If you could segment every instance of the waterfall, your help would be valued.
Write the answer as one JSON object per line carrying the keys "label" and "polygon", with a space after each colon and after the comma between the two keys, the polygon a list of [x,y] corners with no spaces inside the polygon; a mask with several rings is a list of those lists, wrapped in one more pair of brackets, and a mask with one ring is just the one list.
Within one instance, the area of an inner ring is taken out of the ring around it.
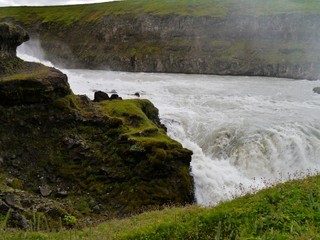
{"label": "waterfall", "polygon": [[[205,205],[213,205],[236,196],[268,186],[273,183],[316,173],[320,170],[320,95],[313,93],[312,89],[320,85],[320,81],[313,81],[255,77],[244,77],[174,74],[136,73],[85,70],[61,70],[68,74],[71,87],[76,94],[85,94],[92,98],[94,91],[99,90],[109,92],[115,89],[123,98],[134,98],[133,93],[139,92],[142,98],[149,98],[160,111],[161,120],[167,126],[169,135],[194,152],[191,164],[191,173],[194,178],[196,199],[198,204]],[[43,53],[37,52],[31,47],[22,47],[19,48],[19,56],[25,59],[32,60],[31,55],[43,61]]]}

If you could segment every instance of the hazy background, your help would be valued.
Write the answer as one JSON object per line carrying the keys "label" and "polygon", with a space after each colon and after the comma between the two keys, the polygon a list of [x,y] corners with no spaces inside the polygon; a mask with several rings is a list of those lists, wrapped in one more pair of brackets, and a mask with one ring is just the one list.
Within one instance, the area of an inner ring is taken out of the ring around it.
{"label": "hazy background", "polygon": [[54,0],[56,1],[48,0],[0,0],[0,6],[36,6],[55,5],[63,5],[82,4],[92,3],[103,2],[109,2],[114,0],[66,0]]}

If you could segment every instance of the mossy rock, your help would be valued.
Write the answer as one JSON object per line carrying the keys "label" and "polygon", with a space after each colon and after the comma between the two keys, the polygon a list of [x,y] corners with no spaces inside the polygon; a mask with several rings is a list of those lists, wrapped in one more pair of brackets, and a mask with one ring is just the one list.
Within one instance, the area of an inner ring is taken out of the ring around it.
{"label": "mossy rock", "polygon": [[29,36],[27,32],[22,28],[19,26],[12,24],[4,22],[0,23],[0,56],[1,58],[5,58],[12,57],[16,55],[16,48],[24,42],[28,40],[29,40]]}
{"label": "mossy rock", "polygon": [[67,76],[56,69],[44,67],[42,69],[34,72],[28,73],[24,73],[16,74],[0,78],[0,104],[6,106],[40,103],[51,102],[61,97],[63,97],[71,93],[69,85],[67,81]]}
{"label": "mossy rock", "polygon": [[29,36],[27,32],[19,26],[7,23],[0,23],[0,105],[7,106],[52,102],[57,99],[65,96],[71,93],[69,85],[67,81],[67,76],[56,69],[47,67],[41,64],[24,62],[24,61],[16,57],[16,48],[25,41],[29,40]]}

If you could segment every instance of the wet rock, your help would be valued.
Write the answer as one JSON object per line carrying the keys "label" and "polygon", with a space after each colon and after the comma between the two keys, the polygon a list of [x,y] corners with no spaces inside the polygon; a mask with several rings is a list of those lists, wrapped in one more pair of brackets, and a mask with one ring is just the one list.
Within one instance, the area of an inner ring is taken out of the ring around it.
{"label": "wet rock", "polygon": [[110,100],[122,100],[122,98],[118,96],[120,95],[116,94],[112,94],[110,98]]}
{"label": "wet rock", "polygon": [[315,87],[313,90],[314,93],[320,94],[320,87]]}
{"label": "wet rock", "polygon": [[140,93],[138,92],[134,93],[135,96],[140,97]]}
{"label": "wet rock", "polygon": [[47,197],[52,193],[51,189],[47,186],[46,185],[44,186],[40,186],[39,189],[42,196]]}
{"label": "wet rock", "polygon": [[16,205],[16,203],[15,196],[12,194],[7,194],[5,198],[5,202],[10,206],[12,206],[12,207]]}
{"label": "wet rock", "polygon": [[109,100],[109,95],[106,93],[102,91],[98,91],[94,93],[94,102],[99,102],[107,100]]}

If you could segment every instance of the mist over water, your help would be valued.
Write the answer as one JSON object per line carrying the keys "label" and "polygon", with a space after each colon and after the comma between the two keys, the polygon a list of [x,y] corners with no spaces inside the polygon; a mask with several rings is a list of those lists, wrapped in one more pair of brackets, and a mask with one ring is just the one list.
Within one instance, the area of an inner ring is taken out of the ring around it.
{"label": "mist over water", "polygon": [[[114,90],[123,98],[135,98],[134,93],[139,92],[141,97],[151,100],[160,111],[161,120],[167,126],[169,135],[194,152],[191,164],[191,173],[194,178],[196,199],[198,204],[205,205],[211,205],[249,191],[253,188],[261,188],[272,182],[297,177],[296,173],[306,173],[320,171],[320,95],[313,93],[312,89],[320,85],[320,81],[313,81],[255,77],[242,77],[197,75],[136,73],[83,70],[61,70],[68,75],[71,87],[76,94],[85,94],[92,98],[96,90],[110,92]],[[19,47],[19,56],[24,56],[22,51]]]}
{"label": "mist over water", "polygon": [[28,41],[28,43],[23,44],[17,48],[17,56],[21,58],[26,61],[33,62],[37,62],[42,63],[47,66],[54,67],[52,63],[49,61],[45,60],[45,56],[43,51],[39,40],[37,39],[32,39]]}

